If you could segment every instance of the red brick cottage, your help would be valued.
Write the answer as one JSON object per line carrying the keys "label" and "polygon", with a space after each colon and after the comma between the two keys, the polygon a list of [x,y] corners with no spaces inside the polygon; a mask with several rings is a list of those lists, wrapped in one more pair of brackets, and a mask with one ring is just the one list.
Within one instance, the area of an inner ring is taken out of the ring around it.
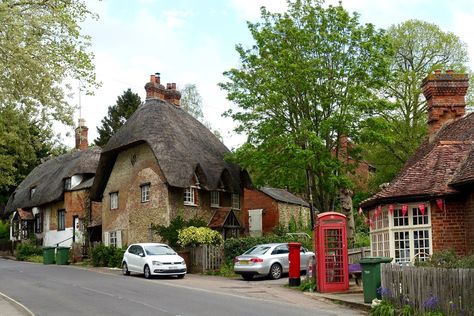
{"label": "red brick cottage", "polygon": [[423,260],[435,252],[452,248],[459,256],[474,253],[474,170],[474,113],[465,115],[465,96],[468,86],[468,76],[464,74],[456,74],[451,71],[444,73],[437,71],[423,80],[422,89],[427,102],[429,133],[428,137],[408,160],[400,172],[391,183],[369,199],[365,200],[361,205],[370,223],[371,248],[373,256],[391,256],[396,263],[412,262],[417,258]]}
{"label": "red brick cottage", "polygon": [[253,236],[260,236],[263,234],[271,233],[274,229],[280,226],[287,228],[290,221],[293,220],[297,223],[303,231],[310,224],[310,215],[309,204],[305,201],[289,192],[282,189],[264,187],[258,190],[256,189],[245,189],[244,196],[244,203],[242,216],[245,228],[247,233]]}

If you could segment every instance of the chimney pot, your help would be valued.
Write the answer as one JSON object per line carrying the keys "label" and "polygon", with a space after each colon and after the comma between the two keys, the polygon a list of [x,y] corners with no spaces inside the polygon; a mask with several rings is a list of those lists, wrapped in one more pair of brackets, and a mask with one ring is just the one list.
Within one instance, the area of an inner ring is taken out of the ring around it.
{"label": "chimney pot", "polygon": [[172,83],[171,86],[172,84],[172,89],[175,90],[176,90],[176,83]]}
{"label": "chimney pot", "polygon": [[155,75],[150,75],[150,82],[155,83],[156,82],[156,78]]}
{"label": "chimney pot", "polygon": [[157,72],[155,74],[156,81],[155,82],[159,84],[160,84],[160,74],[161,73]]}
{"label": "chimney pot", "polygon": [[167,83],[166,87],[168,88],[166,89],[172,89],[172,84],[171,83]]}

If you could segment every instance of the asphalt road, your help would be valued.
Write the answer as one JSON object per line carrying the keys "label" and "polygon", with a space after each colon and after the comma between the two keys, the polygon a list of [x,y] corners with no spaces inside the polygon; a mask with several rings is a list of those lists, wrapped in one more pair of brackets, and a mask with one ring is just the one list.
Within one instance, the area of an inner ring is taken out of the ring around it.
{"label": "asphalt road", "polygon": [[295,291],[282,288],[280,281],[260,280],[250,282],[202,276],[187,275],[184,279],[162,278],[147,280],[139,276],[124,277],[118,271],[105,273],[67,266],[45,265],[20,262],[0,259],[0,291],[26,306],[37,315],[207,315],[270,315],[274,316],[285,315],[359,315],[359,313],[334,304],[314,301]]}

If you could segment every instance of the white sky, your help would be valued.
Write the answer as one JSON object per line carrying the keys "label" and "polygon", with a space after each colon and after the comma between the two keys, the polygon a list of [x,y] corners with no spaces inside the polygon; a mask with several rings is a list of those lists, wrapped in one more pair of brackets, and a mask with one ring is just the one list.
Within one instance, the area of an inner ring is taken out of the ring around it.
{"label": "white sky", "polygon": [[[150,74],[161,72],[161,83],[174,82],[180,87],[190,82],[196,84],[203,99],[203,110],[205,118],[215,128],[219,129],[224,138],[224,142],[230,149],[238,147],[245,141],[245,137],[237,135],[232,131],[235,126],[231,119],[220,116],[231,106],[225,94],[217,85],[225,79],[222,73],[230,68],[237,67],[239,62],[235,45],[241,43],[248,47],[253,43],[246,24],[247,20],[256,21],[259,17],[259,8],[263,5],[272,11],[283,11],[286,7],[286,1],[276,0],[107,0],[100,1],[88,0],[89,8],[100,15],[99,21],[87,21],[83,26],[83,32],[92,37],[92,45],[90,49],[95,55],[97,79],[102,83],[102,87],[96,90],[94,96],[81,95],[82,115],[89,129],[89,143],[97,137],[96,128],[107,113],[108,106],[114,105],[118,96],[129,88],[145,99],[144,86],[149,79]],[[468,44],[469,50],[470,67],[474,70],[474,6],[472,0],[399,0],[395,1],[381,0],[345,0],[342,5],[350,12],[358,12],[362,23],[370,22],[381,28],[400,23],[410,19],[418,19],[437,24],[445,31],[452,31]],[[70,147],[74,146],[74,136],[63,137],[64,142]],[[79,104],[76,92],[73,103]],[[337,4],[338,1],[331,0],[326,3]],[[76,123],[79,115],[78,110],[75,117]]]}

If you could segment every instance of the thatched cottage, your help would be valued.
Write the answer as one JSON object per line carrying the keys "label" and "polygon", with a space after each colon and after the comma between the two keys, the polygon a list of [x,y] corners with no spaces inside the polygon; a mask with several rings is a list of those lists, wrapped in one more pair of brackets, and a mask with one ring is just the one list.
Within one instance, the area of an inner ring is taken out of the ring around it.
{"label": "thatched cottage", "polygon": [[422,90],[427,101],[429,136],[408,160],[400,172],[390,184],[360,205],[369,217],[372,256],[391,256],[399,263],[413,262],[416,258],[423,260],[435,252],[443,250],[455,250],[458,255],[474,254],[474,188],[474,112],[465,116],[465,95],[468,88],[468,76],[464,74],[456,74],[450,71],[443,73],[437,71],[423,80]]}
{"label": "thatched cottage", "polygon": [[227,236],[237,236],[241,230],[241,210],[243,187],[250,182],[247,173],[234,164],[226,162],[224,158],[230,152],[207,128],[180,107],[180,95],[175,84],[167,84],[166,88],[160,84],[160,75],[151,75],[150,81],[145,85],[146,100],[109,141],[102,151],[97,172],[92,189],[92,198],[97,201],[102,201],[102,220],[103,240],[106,245],[120,246],[136,242],[152,241],[156,239],[150,228],[152,224],[167,225],[179,213],[186,219],[197,217],[204,220]]}
{"label": "thatched cottage", "polygon": [[35,167],[16,189],[10,197],[6,206],[6,211],[12,213],[11,220],[11,240],[22,240],[31,238],[34,234],[37,239],[42,240],[43,246],[70,246],[74,242],[81,244],[86,243],[83,239],[83,234],[90,219],[98,214],[100,210],[98,204],[92,203],[89,198],[89,190],[93,181],[100,155],[100,148],[94,147],[88,148],[87,139],[87,129],[83,120],[79,120],[79,126],[76,130],[76,150],[46,161]]}

